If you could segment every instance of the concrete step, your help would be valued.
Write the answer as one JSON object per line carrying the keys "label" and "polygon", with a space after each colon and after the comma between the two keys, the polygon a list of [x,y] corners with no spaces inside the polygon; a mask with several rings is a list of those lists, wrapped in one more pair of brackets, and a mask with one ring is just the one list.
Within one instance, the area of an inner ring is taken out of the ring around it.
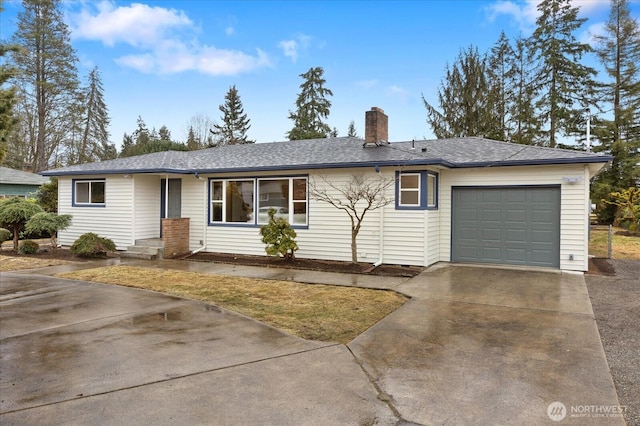
{"label": "concrete step", "polygon": [[127,251],[122,253],[121,252],[121,257],[135,258],[142,259],[155,259],[162,258],[164,254],[164,250],[162,247],[142,245],[133,245],[127,247]]}
{"label": "concrete step", "polygon": [[158,259],[158,255],[156,254],[151,254],[138,252],[126,251],[120,253],[120,257],[123,258],[146,259],[144,260],[154,260]]}
{"label": "concrete step", "polygon": [[160,238],[149,238],[145,239],[141,239],[135,240],[135,245],[138,246],[154,247],[163,248],[164,246],[164,241]]}

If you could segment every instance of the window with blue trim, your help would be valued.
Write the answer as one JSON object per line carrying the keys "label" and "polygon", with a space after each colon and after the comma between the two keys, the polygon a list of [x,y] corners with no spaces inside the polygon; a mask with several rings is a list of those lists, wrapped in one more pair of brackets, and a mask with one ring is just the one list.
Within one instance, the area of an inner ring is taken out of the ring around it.
{"label": "window with blue trim", "polygon": [[93,179],[91,180],[73,180],[73,206],[105,206],[105,179]]}
{"label": "window with blue trim", "polygon": [[396,209],[414,210],[437,209],[438,197],[438,176],[436,172],[420,171],[415,172],[397,172],[396,177]]}
{"label": "window with blue trim", "polygon": [[275,211],[275,217],[281,217],[287,220],[292,226],[305,226],[308,222],[308,192],[307,177],[272,177],[274,178],[242,179],[210,179],[210,223],[263,224],[268,223],[268,211],[272,209]]}

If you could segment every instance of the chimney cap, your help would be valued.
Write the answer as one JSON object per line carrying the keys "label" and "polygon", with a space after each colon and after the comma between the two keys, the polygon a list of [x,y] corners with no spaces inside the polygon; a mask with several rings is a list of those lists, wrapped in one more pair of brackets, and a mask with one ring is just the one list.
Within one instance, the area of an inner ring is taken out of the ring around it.
{"label": "chimney cap", "polygon": [[376,111],[384,113],[384,110],[381,108],[374,106],[372,108],[371,106],[371,111]]}

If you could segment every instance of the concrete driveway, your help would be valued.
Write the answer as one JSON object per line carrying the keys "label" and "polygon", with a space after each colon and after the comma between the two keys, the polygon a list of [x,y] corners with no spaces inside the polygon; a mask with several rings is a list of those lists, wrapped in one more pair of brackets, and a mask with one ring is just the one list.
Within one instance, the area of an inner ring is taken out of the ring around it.
{"label": "concrete driveway", "polygon": [[[394,289],[412,296],[412,300],[346,346],[301,340],[237,314],[205,304],[134,289],[56,279],[42,275],[3,273],[0,282],[0,424],[74,424],[526,424],[554,424],[546,413],[550,402],[559,401],[567,407],[613,406],[618,404],[582,275],[457,266],[435,267],[412,279],[361,276],[164,261],[144,265],[210,272]],[[624,424],[620,417],[606,418],[584,415],[578,418],[567,414],[562,424]]]}

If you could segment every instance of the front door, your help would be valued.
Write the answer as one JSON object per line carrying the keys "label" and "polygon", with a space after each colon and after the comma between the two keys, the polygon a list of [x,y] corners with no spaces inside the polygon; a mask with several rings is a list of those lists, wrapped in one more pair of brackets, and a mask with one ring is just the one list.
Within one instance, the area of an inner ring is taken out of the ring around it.
{"label": "front door", "polygon": [[181,179],[169,179],[168,184],[168,198],[167,195],[167,183],[166,179],[161,179],[161,210],[160,215],[161,219],[165,218],[181,218]]}

